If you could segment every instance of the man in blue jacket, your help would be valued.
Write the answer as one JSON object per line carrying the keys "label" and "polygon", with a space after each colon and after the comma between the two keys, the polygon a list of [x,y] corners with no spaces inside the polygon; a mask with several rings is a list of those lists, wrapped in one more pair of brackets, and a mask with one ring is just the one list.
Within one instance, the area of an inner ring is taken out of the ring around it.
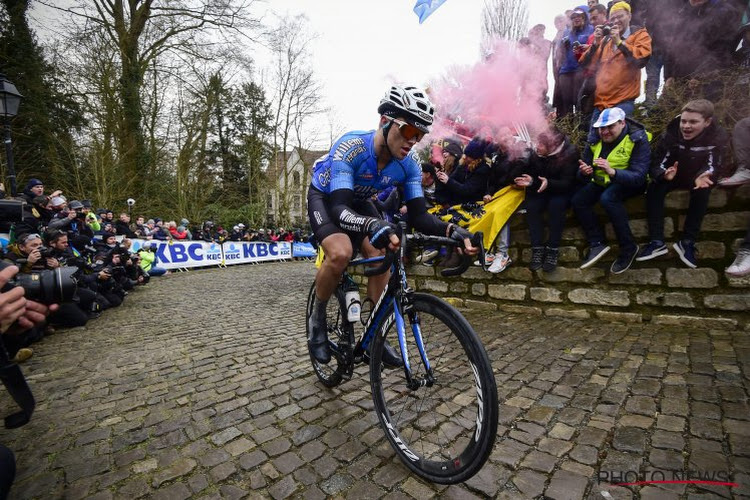
{"label": "man in blue jacket", "polygon": [[563,63],[559,70],[558,83],[560,90],[560,107],[557,111],[558,117],[562,117],[572,112],[577,105],[579,92],[584,81],[583,69],[579,64],[576,54],[583,52],[589,37],[593,32],[593,28],[589,23],[587,6],[583,5],[574,9],[570,16],[571,27],[566,30],[560,44],[556,49],[562,54]]}
{"label": "man in blue jacket", "polygon": [[612,274],[620,274],[629,268],[638,252],[638,248],[630,228],[628,215],[624,205],[625,200],[644,192],[651,154],[648,134],[641,124],[626,118],[625,112],[618,108],[608,108],[603,111],[594,126],[600,138],[598,142],[588,144],[579,163],[579,177],[588,182],[571,198],[573,207],[590,245],[589,251],[580,268],[588,268],[602,258],[610,249],[606,242],[605,232],[594,210],[594,206],[598,201],[608,214],[619,244],[620,254],[611,267]]}

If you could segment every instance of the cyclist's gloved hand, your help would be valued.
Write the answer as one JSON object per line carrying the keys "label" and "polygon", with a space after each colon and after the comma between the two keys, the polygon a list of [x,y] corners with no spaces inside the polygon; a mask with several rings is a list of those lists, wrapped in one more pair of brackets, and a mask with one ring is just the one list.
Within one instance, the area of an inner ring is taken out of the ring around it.
{"label": "cyclist's gloved hand", "polygon": [[386,248],[389,244],[391,235],[396,234],[397,225],[396,225],[381,219],[374,219],[369,223],[367,231],[370,239],[370,242],[375,248],[380,249]]}
{"label": "cyclist's gloved hand", "polygon": [[470,239],[474,236],[471,232],[457,225],[453,224],[450,230],[449,237],[454,240],[462,244],[463,244],[465,239]]}
{"label": "cyclist's gloved hand", "polygon": [[450,228],[449,237],[454,240],[460,243],[466,254],[473,255],[478,252],[478,249],[472,245],[471,241],[474,237],[474,234],[467,230],[455,224],[451,224]]}

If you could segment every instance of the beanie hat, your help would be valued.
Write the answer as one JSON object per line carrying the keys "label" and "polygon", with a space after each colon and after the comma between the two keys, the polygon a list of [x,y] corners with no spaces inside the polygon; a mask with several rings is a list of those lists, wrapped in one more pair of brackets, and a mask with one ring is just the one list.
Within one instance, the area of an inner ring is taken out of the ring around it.
{"label": "beanie hat", "polygon": [[35,186],[40,185],[44,185],[44,184],[41,180],[34,178],[33,178],[28,181],[26,188],[26,190],[29,190]]}
{"label": "beanie hat", "polygon": [[422,162],[421,165],[421,169],[423,173],[429,173],[435,177],[436,175],[436,171],[435,166],[428,162]]}
{"label": "beanie hat", "polygon": [[616,3],[610,8],[610,15],[616,11],[621,10],[627,10],[629,13],[633,11],[632,10],[630,4],[625,1],[620,1]]}
{"label": "beanie hat", "polygon": [[56,196],[52,198],[51,198],[50,202],[53,207],[55,207],[62,206],[65,202],[66,204],[66,199],[62,196]]}
{"label": "beanie hat", "polygon": [[464,149],[464,155],[470,158],[476,159],[480,159],[484,157],[485,150],[487,146],[487,143],[481,139],[475,138],[468,143]]}
{"label": "beanie hat", "polygon": [[463,153],[463,149],[461,143],[452,139],[445,139],[443,146],[443,151],[447,152],[453,156],[460,157]]}

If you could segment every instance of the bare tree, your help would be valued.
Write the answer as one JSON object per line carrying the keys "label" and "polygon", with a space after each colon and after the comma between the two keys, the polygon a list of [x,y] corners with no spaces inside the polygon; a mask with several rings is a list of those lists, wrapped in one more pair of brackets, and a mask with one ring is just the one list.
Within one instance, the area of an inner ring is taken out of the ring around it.
{"label": "bare tree", "polygon": [[[118,79],[117,93],[120,107],[117,128],[117,141],[118,163],[128,174],[145,180],[153,164],[148,156],[154,152],[155,144],[152,132],[155,117],[151,114],[144,117],[144,94],[147,90],[151,97],[158,96],[158,90],[145,88],[147,71],[154,68],[155,62],[168,57],[205,58],[212,48],[256,32],[260,23],[249,14],[254,0],[80,0],[71,8],[61,8],[51,1],[39,0],[43,5],[72,14],[75,24],[70,31],[76,33],[99,30],[108,41],[111,49],[117,57]],[[144,137],[144,127],[149,133],[149,137]]]}
{"label": "bare tree", "polygon": [[528,26],[529,13],[527,0],[484,0],[484,6],[482,14],[482,38],[483,48],[486,49],[490,47],[493,39],[500,38],[508,40],[518,40],[526,35]]}
{"label": "bare tree", "polygon": [[293,148],[297,148],[300,155],[315,142],[315,137],[308,133],[307,127],[310,118],[324,112],[321,102],[321,88],[309,63],[310,57],[309,46],[314,37],[308,30],[306,17],[302,16],[280,18],[279,26],[270,36],[269,44],[274,54],[274,65],[271,75],[272,101],[274,108],[274,136],[273,141],[274,159],[271,168],[275,175],[276,187],[274,194],[277,204],[277,222],[285,225],[290,223],[290,208],[294,195],[299,194],[290,180],[294,165],[287,165]]}

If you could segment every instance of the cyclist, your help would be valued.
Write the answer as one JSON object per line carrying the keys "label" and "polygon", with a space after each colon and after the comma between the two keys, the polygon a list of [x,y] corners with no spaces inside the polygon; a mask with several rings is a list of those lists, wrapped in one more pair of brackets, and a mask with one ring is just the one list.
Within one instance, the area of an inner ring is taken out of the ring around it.
{"label": "cyclist", "polygon": [[[319,363],[327,364],[331,358],[326,329],[326,305],[356,249],[368,258],[382,255],[386,247],[395,251],[399,245],[395,225],[381,219],[371,200],[374,194],[390,186],[395,186],[403,191],[403,199],[407,206],[411,225],[421,233],[445,236],[463,242],[467,254],[474,255],[478,251],[470,244],[471,232],[452,224],[446,223],[427,213],[426,204],[421,185],[421,169],[412,148],[428,133],[433,121],[434,108],[424,91],[415,87],[392,86],[381,101],[377,111],[380,115],[379,128],[370,132],[356,131],[346,133],[334,143],[329,153],[315,163],[308,195],[308,214],[311,226],[325,253],[326,257],[316,276],[315,300],[309,322],[310,337],[308,341],[312,354]],[[376,303],[389,280],[389,273],[368,278],[367,296]],[[386,344],[383,359],[384,364],[394,367],[402,366],[402,359],[391,346]]]}

